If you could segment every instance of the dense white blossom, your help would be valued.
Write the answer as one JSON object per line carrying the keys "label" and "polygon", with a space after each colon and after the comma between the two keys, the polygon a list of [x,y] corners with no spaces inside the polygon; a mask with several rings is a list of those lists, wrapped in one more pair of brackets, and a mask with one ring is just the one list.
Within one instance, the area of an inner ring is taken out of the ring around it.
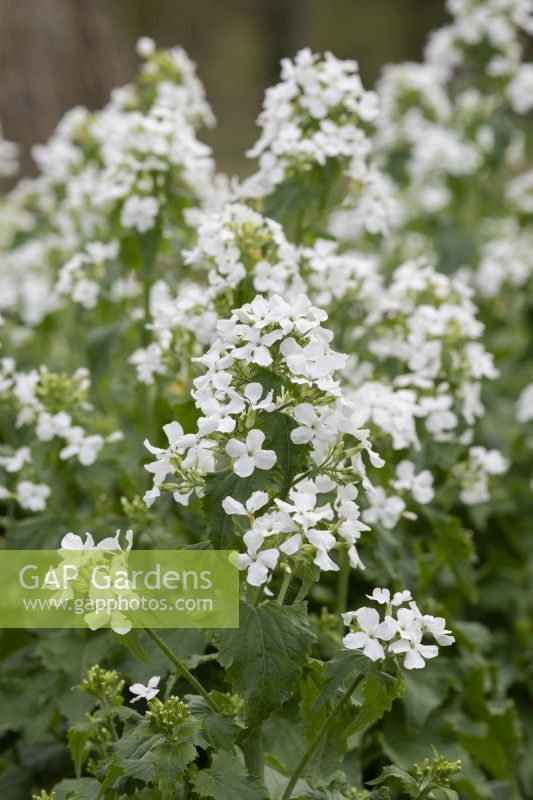
{"label": "dense white blossom", "polygon": [[[372,661],[384,660],[388,652],[403,657],[403,665],[407,670],[424,668],[426,660],[438,657],[438,645],[424,643],[424,635],[429,635],[441,646],[448,646],[455,642],[454,638],[446,628],[444,618],[421,614],[409,591],[397,592],[392,598],[388,589],[375,589],[368,597],[386,606],[383,620],[376,608],[362,607],[355,611],[342,613],[344,624],[351,630],[343,638],[344,647],[349,650],[360,650]],[[409,608],[405,607],[405,603],[409,603]]]}

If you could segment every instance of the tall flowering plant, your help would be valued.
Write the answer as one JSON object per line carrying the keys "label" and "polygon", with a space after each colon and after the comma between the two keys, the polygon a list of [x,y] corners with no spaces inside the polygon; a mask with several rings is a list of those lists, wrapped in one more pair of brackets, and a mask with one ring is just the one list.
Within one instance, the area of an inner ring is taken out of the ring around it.
{"label": "tall flowering plant", "polygon": [[[115,90],[105,109],[67,113],[49,142],[34,151],[39,177],[22,181],[1,200],[0,508],[3,547],[75,550],[230,549],[237,551],[240,574],[240,627],[217,631],[133,632],[123,615],[112,616],[108,632],[90,617],[90,631],[5,634],[1,676],[3,796],[16,799],[19,784],[39,798],[274,800],[413,797],[480,800],[533,796],[530,673],[529,528],[531,456],[531,172],[524,115],[531,109],[531,65],[523,62],[523,36],[533,29],[528,0],[448,0],[451,23],[431,36],[423,61],[386,67],[374,92],[364,89],[356,62],[304,51],[282,62],[281,81],[266,93],[257,142],[247,154],[258,166],[242,181],[220,174],[198,130],[215,122],[193,64],[181,49],[158,50],[150,39],[140,39],[141,70],[134,84]],[[0,137],[0,174],[16,169],[16,147]]]}

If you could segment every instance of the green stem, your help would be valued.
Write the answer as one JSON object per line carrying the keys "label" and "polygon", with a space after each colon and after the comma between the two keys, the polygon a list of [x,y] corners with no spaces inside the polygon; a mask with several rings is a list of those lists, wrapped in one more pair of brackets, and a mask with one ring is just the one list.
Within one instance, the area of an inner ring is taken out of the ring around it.
{"label": "green stem", "polygon": [[348,596],[349,589],[350,567],[348,554],[345,549],[341,554],[341,559],[340,568],[338,576],[336,609],[338,616],[347,610]]}
{"label": "green stem", "polygon": [[260,725],[250,729],[250,732],[241,745],[243,752],[246,767],[251,774],[263,781],[264,773],[264,763],[262,738]]}
{"label": "green stem", "polygon": [[257,587],[247,584],[246,593],[246,601],[250,606],[255,607],[258,605],[263,593],[263,586],[257,586]]}
{"label": "green stem", "polygon": [[306,767],[321,743],[336,718],[353,693],[359,685],[365,676],[364,673],[358,675],[349,687],[339,702],[334,707],[326,719],[324,723],[310,743],[307,749],[291,777],[280,800],[289,800],[293,790],[297,782],[304,772]]}
{"label": "green stem", "polygon": [[280,590],[278,594],[277,600],[281,605],[285,598],[289,585],[291,581],[292,575],[290,572],[286,572],[284,576],[282,584]]}
{"label": "green stem", "polygon": [[186,679],[194,690],[202,697],[213,711],[218,712],[219,708],[217,704],[207,692],[196,678],[192,674],[183,662],[177,657],[157,634],[151,628],[145,628],[146,632],[177,669],[178,675]]}

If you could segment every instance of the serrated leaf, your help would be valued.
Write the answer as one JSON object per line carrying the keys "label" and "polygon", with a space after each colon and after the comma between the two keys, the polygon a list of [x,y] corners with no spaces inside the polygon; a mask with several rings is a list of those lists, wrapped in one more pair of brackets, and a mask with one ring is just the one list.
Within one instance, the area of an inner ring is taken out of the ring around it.
{"label": "serrated leaf", "polygon": [[82,769],[88,754],[86,746],[91,736],[94,732],[95,725],[92,722],[86,721],[71,727],[68,731],[67,736],[68,746],[74,766],[75,772],[77,779],[81,776]]}
{"label": "serrated leaf", "polygon": [[315,636],[311,631],[305,603],[286,607],[272,600],[254,608],[246,603],[241,604],[239,629],[219,631],[216,636],[219,650],[218,660],[227,669],[227,677],[236,692],[242,695],[246,702],[246,718],[249,726],[256,724],[282,705],[291,695],[295,687]]}
{"label": "serrated leaf", "polygon": [[[186,767],[197,755],[197,750],[190,740],[196,735],[200,723],[190,718],[182,725],[186,729],[179,741],[170,742],[160,735],[153,734],[147,721],[143,721],[126,731],[118,742],[112,745],[115,755],[111,766],[115,779],[119,779],[118,788],[123,783],[120,779],[129,778],[160,787],[168,787],[183,772]],[[118,777],[116,768],[121,769]]]}
{"label": "serrated leaf", "polygon": [[213,800],[268,800],[268,795],[264,786],[255,778],[248,773],[245,767],[236,756],[224,752],[214,753],[211,767],[207,770],[203,770],[192,776],[191,781],[197,794],[201,797],[215,798]]}
{"label": "serrated leaf", "polygon": [[97,800],[101,785],[95,778],[88,777],[73,779],[65,779],[55,786],[54,789],[56,800]]}
{"label": "serrated leaf", "polygon": [[231,750],[234,744],[235,737],[237,733],[237,727],[233,719],[229,716],[222,713],[214,712],[202,697],[194,695],[186,695],[185,699],[187,703],[191,714],[197,719],[201,720],[202,726],[202,732],[205,737],[207,745],[216,749],[227,750]]}
{"label": "serrated leaf", "polygon": [[403,689],[403,681],[400,673],[393,677],[382,671],[377,674],[370,674],[363,680],[362,705],[345,732],[346,737],[352,735],[377,721],[391,708],[394,701],[399,695]]}
{"label": "serrated leaf", "polygon": [[[347,740],[345,732],[353,715],[352,709],[346,705],[337,716],[320,743],[305,771],[305,777],[313,787],[341,767],[347,748]],[[300,682],[300,688],[301,700],[299,710],[303,722],[301,727],[307,741],[311,742],[319,731],[323,730],[327,718],[331,710],[331,704],[322,704],[314,714],[310,712],[320,692],[325,665],[315,661],[310,664],[308,672]]]}
{"label": "serrated leaf", "polygon": [[416,780],[406,771],[394,765],[391,765],[383,768],[379,777],[369,782],[372,785],[378,785],[389,779],[399,780],[403,788],[410,797],[416,797],[419,793],[419,788]]}
{"label": "serrated leaf", "polygon": [[375,663],[361,653],[350,650],[342,649],[327,663],[324,675],[324,681],[322,685],[321,690],[311,709],[311,713],[316,713],[324,703],[331,699],[338,690],[346,687],[346,684],[354,679],[357,674],[366,674],[378,669]]}

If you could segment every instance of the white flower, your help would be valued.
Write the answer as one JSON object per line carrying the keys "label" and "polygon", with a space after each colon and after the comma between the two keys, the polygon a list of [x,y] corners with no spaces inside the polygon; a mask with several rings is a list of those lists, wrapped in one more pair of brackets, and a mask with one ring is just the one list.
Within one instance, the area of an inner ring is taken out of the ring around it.
{"label": "white flower", "polygon": [[256,531],[249,531],[242,537],[247,548],[246,554],[239,554],[239,569],[248,569],[247,581],[250,585],[257,586],[263,585],[268,580],[269,572],[276,567],[279,557],[278,549],[272,548],[260,551],[264,538],[262,534]]}
{"label": "white flower", "polygon": [[392,597],[388,588],[375,588],[371,595],[365,595],[370,599],[372,599],[381,604],[386,605],[398,606],[404,603],[412,600],[411,593],[407,590],[396,592]]}
{"label": "white flower", "polygon": [[[114,537],[107,537],[96,544],[91,534],[87,532],[85,534],[85,543],[80,535],[70,532],[64,535],[61,541],[60,550],[72,550],[76,551],[81,550],[121,550],[123,549],[120,543],[121,530],[117,530]],[[125,532],[124,537],[126,541],[126,550],[131,550],[133,543],[133,531],[130,529]]]}
{"label": "white flower", "polygon": [[384,490],[380,487],[373,487],[368,489],[368,498],[370,503],[370,507],[364,510],[362,514],[364,521],[370,524],[381,523],[385,529],[390,529],[394,528],[405,508],[405,503],[400,497],[396,496],[387,497]]}
{"label": "white flower", "polygon": [[329,551],[334,548],[336,544],[336,540],[334,535],[327,531],[315,529],[307,529],[305,532],[305,537],[315,548],[315,555],[313,562],[323,571],[339,571],[339,566],[329,557]]}
{"label": "white flower", "polygon": [[396,631],[393,621],[390,617],[386,617],[384,621],[380,621],[379,613],[375,609],[364,607],[355,612],[348,612],[342,615],[346,625],[350,625],[355,616],[361,630],[356,632],[350,632],[343,639],[344,646],[348,649],[363,650],[364,655],[374,661],[385,659],[385,651],[379,640],[388,641],[393,638]]}
{"label": "white flower", "polygon": [[255,382],[247,384],[244,390],[244,396],[252,410],[263,410],[270,412],[275,409],[275,405],[272,401],[273,391],[271,390],[266,393],[264,398],[262,398],[264,389],[260,383]]}
{"label": "white flower", "polygon": [[414,500],[421,504],[427,504],[434,498],[433,481],[433,476],[429,470],[424,470],[415,476],[415,466],[410,460],[403,460],[397,465],[396,472],[396,478],[390,483],[396,491],[409,490],[413,496]]}
{"label": "white flower", "polygon": [[67,460],[73,456],[77,457],[79,462],[84,466],[90,466],[95,462],[98,455],[104,444],[104,440],[102,436],[98,434],[89,435],[79,426],[74,426],[66,433],[67,445],[60,451],[59,456],[62,460]]}
{"label": "white flower", "polygon": [[304,444],[310,442],[316,438],[328,438],[328,433],[324,431],[323,413],[318,413],[310,403],[303,403],[295,406],[293,413],[295,420],[301,424],[291,432],[291,440],[296,444]]}
{"label": "white flower", "polygon": [[127,228],[135,228],[139,233],[144,233],[154,227],[155,221],[159,211],[159,204],[156,198],[149,196],[144,196],[132,195],[125,202],[121,212],[120,220],[122,225]]}
{"label": "white flower", "polygon": [[31,463],[31,455],[29,447],[21,447],[15,451],[11,456],[0,456],[0,467],[2,467],[9,473],[19,472],[25,464]]}
{"label": "white flower", "polygon": [[169,447],[167,449],[155,447],[147,440],[144,441],[144,445],[150,452],[156,456],[156,460],[144,466],[145,470],[153,474],[154,486],[158,487],[172,470],[172,460],[177,454],[182,455],[186,449],[196,443],[196,437],[191,434],[184,434],[182,427],[176,420],[163,426],[163,430],[169,443]]}
{"label": "white flower", "polygon": [[72,426],[71,416],[66,412],[59,412],[54,415],[52,415],[47,412],[41,412],[38,417],[36,429],[36,436],[41,441],[49,441],[56,437],[66,438]]}
{"label": "white flower", "polygon": [[148,58],[155,53],[156,47],[154,40],[150,37],[144,36],[140,37],[136,44],[136,51],[138,55],[144,58]]}
{"label": "white flower", "polygon": [[160,676],[152,676],[149,680],[147,685],[136,683],[129,687],[130,692],[136,696],[129,702],[134,703],[141,699],[144,699],[148,701],[154,698],[159,693],[160,689],[158,688],[160,680]]}
{"label": "white flower", "polygon": [[22,481],[17,484],[16,489],[17,499],[21,507],[28,510],[36,512],[45,510],[46,506],[46,501],[51,494],[51,488],[45,484],[36,484],[30,481]]}
{"label": "white flower", "polygon": [[233,438],[229,440],[225,448],[226,452],[233,460],[233,470],[240,477],[248,477],[253,473],[255,468],[263,470],[268,470],[272,468],[276,462],[277,458],[275,452],[271,450],[262,450],[262,445],[265,439],[265,434],[261,431],[257,429],[253,429],[248,434],[245,442]]}
{"label": "white flower", "polygon": [[146,348],[137,348],[128,359],[128,363],[133,364],[136,368],[138,378],[140,382],[149,385],[153,384],[155,374],[165,374],[165,366],[162,361],[163,350],[158,343],[153,342]]}
{"label": "white flower", "polygon": [[261,491],[254,491],[244,505],[240,502],[229,496],[223,499],[222,504],[225,512],[230,515],[239,515],[246,516],[251,515],[256,511],[265,505],[268,501],[268,493]]}
{"label": "white flower", "polygon": [[406,639],[402,638],[391,643],[388,648],[389,651],[398,654],[405,653],[404,666],[407,670],[416,669],[422,669],[425,665],[425,659],[430,659],[438,656],[438,647],[435,645],[426,645],[422,643],[420,638]]}
{"label": "white flower", "polygon": [[523,389],[519,397],[517,405],[516,416],[517,421],[522,424],[527,422],[533,419],[533,382]]}

